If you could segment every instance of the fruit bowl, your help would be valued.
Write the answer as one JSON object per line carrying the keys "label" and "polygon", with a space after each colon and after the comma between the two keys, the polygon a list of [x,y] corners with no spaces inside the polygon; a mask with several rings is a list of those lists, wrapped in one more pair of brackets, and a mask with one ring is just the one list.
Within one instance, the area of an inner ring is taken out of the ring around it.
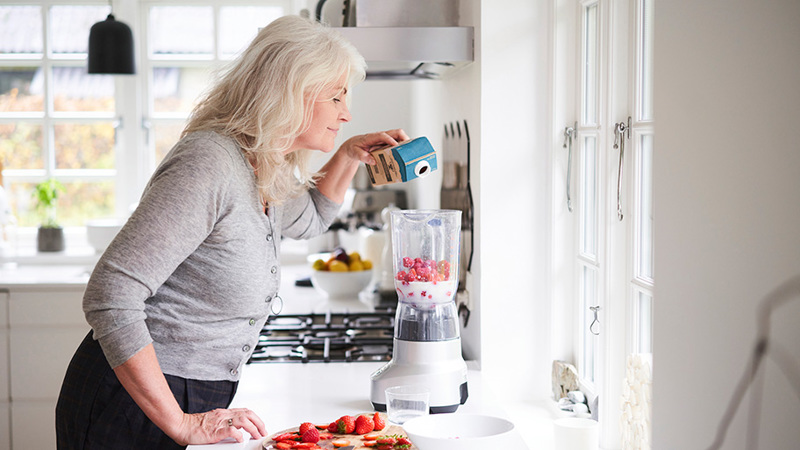
{"label": "fruit bowl", "polygon": [[358,294],[369,285],[373,274],[373,270],[349,271],[340,272],[330,271],[313,270],[311,274],[311,280],[312,284],[316,290],[331,299],[358,300]]}
{"label": "fruit bowl", "polygon": [[511,434],[514,428],[514,423],[498,417],[473,414],[450,414],[436,414],[418,417],[404,423],[403,427],[412,442],[421,450],[484,450],[488,448],[503,448],[506,443],[511,440]]}

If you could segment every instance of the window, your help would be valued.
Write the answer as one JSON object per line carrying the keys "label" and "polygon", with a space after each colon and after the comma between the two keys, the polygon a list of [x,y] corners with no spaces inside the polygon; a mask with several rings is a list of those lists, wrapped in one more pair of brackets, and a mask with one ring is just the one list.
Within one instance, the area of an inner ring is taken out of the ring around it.
{"label": "window", "polygon": [[242,5],[171,5],[163,3],[148,3],[143,6],[143,13],[147,18],[147,60],[145,70],[148,78],[146,103],[148,107],[146,124],[149,129],[148,150],[148,164],[152,170],[177,140],[188,116],[196,100],[210,81],[214,71],[248,45],[259,29],[285,13],[287,6],[278,4],[262,6]]}
{"label": "window", "polygon": [[[646,361],[653,350],[653,314],[656,304],[653,287],[655,278],[653,247],[653,177],[654,135],[653,98],[653,0],[636,0],[622,3],[605,0],[573,0],[568,8],[558,8],[556,22],[556,54],[555,114],[567,137],[574,126],[576,189],[574,212],[562,206],[564,192],[559,185],[553,189],[554,215],[554,291],[569,302],[570,322],[562,328],[574,331],[564,340],[572,345],[571,359],[578,369],[582,389],[591,397],[599,398],[600,447],[620,448],[620,426],[629,425],[621,410],[628,355],[644,353]],[[554,181],[569,177],[567,152],[558,152],[563,158],[554,160]],[[623,141],[614,146],[620,123],[623,127]],[[623,216],[618,215],[618,202]]]}
{"label": "window", "polygon": [[276,18],[294,12],[291,0],[239,1],[210,0],[193,2],[152,0],[148,2],[112,2],[116,18],[132,27],[137,55],[137,74],[132,76],[88,75],[86,67],[89,30],[94,23],[104,20],[112,9],[108,2],[90,1],[68,4],[61,0],[39,0],[0,6],[0,160],[3,166],[3,183],[19,225],[26,228],[38,225],[32,200],[33,185],[52,176],[67,187],[59,202],[58,218],[63,226],[83,226],[88,219],[125,215],[138,200],[144,185],[157,164],[176,141],[195,102],[210,80],[214,70],[247,46],[258,30]]}
{"label": "window", "polygon": [[88,75],[86,66],[89,27],[94,23],[105,18],[110,9],[107,5],[69,5],[44,3],[35,5],[0,6],[0,153],[4,167],[4,181],[12,207],[20,226],[35,226],[40,222],[34,211],[31,193],[34,185],[50,177],[59,178],[67,189],[59,204],[59,220],[64,225],[82,225],[85,218],[112,214],[115,205],[114,190],[116,168],[114,142],[115,136],[115,86],[112,76]]}
{"label": "window", "polygon": [[579,251],[576,256],[577,264],[579,298],[577,319],[579,323],[578,369],[582,376],[587,389],[595,389],[601,368],[600,356],[602,343],[599,332],[603,298],[600,290],[604,267],[601,263],[602,210],[601,205],[601,167],[602,155],[600,143],[601,139],[600,115],[601,97],[600,84],[601,80],[600,53],[601,40],[598,2],[589,2],[581,5],[580,56],[580,83],[578,135],[579,165],[578,178],[579,191],[578,202],[578,231]]}

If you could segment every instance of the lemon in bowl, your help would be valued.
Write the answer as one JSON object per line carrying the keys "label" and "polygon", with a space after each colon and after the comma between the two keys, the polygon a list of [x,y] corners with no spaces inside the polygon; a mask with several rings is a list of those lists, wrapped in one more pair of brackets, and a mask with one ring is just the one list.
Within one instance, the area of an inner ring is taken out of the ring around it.
{"label": "lemon in bowl", "polygon": [[373,274],[371,261],[362,259],[357,252],[348,253],[341,249],[335,249],[326,260],[317,258],[312,264],[311,283],[317,291],[331,299],[358,300],[358,294],[363,290],[368,287],[372,279]]}

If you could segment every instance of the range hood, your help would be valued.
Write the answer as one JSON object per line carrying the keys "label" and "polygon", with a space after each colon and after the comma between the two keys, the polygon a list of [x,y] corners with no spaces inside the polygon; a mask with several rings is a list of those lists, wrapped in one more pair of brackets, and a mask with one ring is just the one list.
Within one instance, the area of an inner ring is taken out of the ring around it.
{"label": "range hood", "polygon": [[441,79],[472,62],[474,58],[474,40],[472,27],[339,27],[335,28],[357,48],[367,61],[367,79]]}

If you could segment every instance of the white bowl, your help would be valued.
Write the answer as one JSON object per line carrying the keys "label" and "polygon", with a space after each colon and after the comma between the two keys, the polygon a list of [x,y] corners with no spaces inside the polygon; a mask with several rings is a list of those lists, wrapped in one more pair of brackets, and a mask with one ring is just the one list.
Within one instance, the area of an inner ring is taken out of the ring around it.
{"label": "white bowl", "polygon": [[100,219],[87,221],[86,225],[87,239],[88,243],[95,249],[97,253],[102,253],[108,246],[125,223],[125,219]]}
{"label": "white bowl", "polygon": [[485,450],[489,448],[502,448],[510,439],[514,426],[512,422],[498,417],[492,416],[472,414],[434,414],[411,419],[403,424],[403,429],[408,435],[413,444],[421,450]]}
{"label": "white bowl", "polygon": [[368,286],[372,278],[372,270],[368,270],[347,272],[323,271],[313,270],[311,276],[312,285],[321,293],[331,299],[335,299],[358,300],[358,294]]}

